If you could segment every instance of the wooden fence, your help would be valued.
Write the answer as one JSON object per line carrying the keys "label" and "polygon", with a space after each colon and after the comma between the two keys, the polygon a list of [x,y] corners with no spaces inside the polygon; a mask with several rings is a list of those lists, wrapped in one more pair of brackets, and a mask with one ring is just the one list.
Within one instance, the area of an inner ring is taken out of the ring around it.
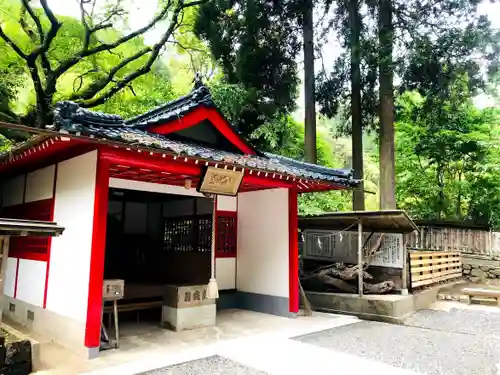
{"label": "wooden fence", "polygon": [[424,251],[409,251],[410,269],[410,282],[411,288],[414,288],[433,284],[451,279],[462,277],[462,269],[461,254],[458,252],[446,252]]}
{"label": "wooden fence", "polygon": [[419,226],[419,232],[415,232],[405,235],[405,242],[408,249],[428,250],[449,251],[457,251],[463,253],[469,253],[481,255],[496,256],[500,255],[500,233],[486,230],[464,228],[442,227]]}

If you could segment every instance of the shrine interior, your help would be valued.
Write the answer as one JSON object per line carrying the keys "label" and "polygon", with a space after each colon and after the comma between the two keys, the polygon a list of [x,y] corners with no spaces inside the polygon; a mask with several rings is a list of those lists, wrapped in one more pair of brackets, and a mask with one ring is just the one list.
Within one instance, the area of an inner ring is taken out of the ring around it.
{"label": "shrine interior", "polygon": [[[207,284],[210,276],[211,236],[213,201],[208,198],[156,193],[112,188],[109,193],[109,201],[107,222],[104,279],[124,279],[124,298],[117,303],[122,305],[119,316],[121,322],[135,320],[143,322],[150,321],[159,326],[164,286],[172,284]],[[105,307],[105,313],[110,309]],[[134,306],[129,309],[125,306]]]}

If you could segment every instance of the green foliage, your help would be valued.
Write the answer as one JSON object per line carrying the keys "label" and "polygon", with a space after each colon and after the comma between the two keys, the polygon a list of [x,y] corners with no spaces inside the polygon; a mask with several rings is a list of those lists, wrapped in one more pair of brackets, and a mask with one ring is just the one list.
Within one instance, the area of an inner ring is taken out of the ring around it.
{"label": "green foliage", "polygon": [[301,48],[297,30],[296,17],[293,1],[274,3],[257,0],[240,0],[236,1],[219,0],[206,3],[200,7],[194,29],[197,36],[207,43],[215,60],[223,70],[225,83],[241,85],[247,92],[245,103],[240,112],[233,122],[244,135],[249,135],[259,127],[270,120],[288,114],[295,106],[296,92],[298,81],[296,57]]}
{"label": "green foliage", "polygon": [[497,209],[497,191],[500,180],[500,172],[496,166],[500,162],[498,146],[500,140],[497,129],[500,118],[498,110],[487,109],[479,110],[468,99],[462,83],[458,83],[450,89],[451,95],[438,103],[432,96],[425,98],[416,93],[408,93],[402,96],[399,101],[397,129],[397,194],[400,207],[407,210],[418,218],[446,219],[497,225],[500,219],[500,214]]}

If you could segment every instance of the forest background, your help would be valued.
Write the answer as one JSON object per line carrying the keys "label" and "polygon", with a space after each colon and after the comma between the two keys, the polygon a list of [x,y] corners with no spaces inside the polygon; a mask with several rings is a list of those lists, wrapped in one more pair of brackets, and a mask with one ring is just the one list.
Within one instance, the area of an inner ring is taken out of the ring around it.
{"label": "forest background", "polygon": [[[190,91],[195,73],[200,74],[224,114],[250,141],[263,150],[336,168],[355,168],[358,177],[365,180],[362,193],[337,192],[307,194],[300,197],[299,210],[304,214],[353,209],[403,208],[414,218],[461,221],[500,227],[500,110],[499,106],[500,2],[469,0],[203,0],[196,1],[174,0],[0,0],[0,120],[40,127],[50,124],[53,106],[59,100],[73,100],[85,107],[126,117],[144,112]],[[25,134],[4,131],[0,136],[0,150],[5,151],[25,138]]]}

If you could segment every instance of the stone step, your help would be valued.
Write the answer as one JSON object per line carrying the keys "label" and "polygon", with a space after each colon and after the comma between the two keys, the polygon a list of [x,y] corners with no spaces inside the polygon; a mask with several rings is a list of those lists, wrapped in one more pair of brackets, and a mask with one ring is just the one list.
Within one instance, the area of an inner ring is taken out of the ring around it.
{"label": "stone step", "polygon": [[[440,293],[437,297],[438,300],[444,300],[457,301],[465,303],[468,303],[468,296],[463,294],[459,295],[455,294],[453,295]],[[491,306],[492,305],[496,307],[497,303],[496,299],[487,297],[473,297],[472,299],[472,303],[474,304],[487,305]]]}

